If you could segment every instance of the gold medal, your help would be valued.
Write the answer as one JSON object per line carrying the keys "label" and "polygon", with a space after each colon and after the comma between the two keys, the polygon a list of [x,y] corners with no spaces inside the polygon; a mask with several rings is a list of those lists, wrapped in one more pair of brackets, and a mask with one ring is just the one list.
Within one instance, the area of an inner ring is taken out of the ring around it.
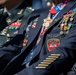
{"label": "gold medal", "polygon": [[67,29],[67,25],[64,25],[64,31],[68,30]]}
{"label": "gold medal", "polygon": [[45,24],[47,21],[46,17],[43,21]]}

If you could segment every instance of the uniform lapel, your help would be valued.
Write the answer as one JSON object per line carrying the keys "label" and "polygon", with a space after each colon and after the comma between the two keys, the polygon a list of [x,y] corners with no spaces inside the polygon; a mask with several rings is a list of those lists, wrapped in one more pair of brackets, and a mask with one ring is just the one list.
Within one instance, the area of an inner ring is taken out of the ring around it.
{"label": "uniform lapel", "polygon": [[22,10],[14,10],[13,14],[12,12],[11,14],[6,20],[8,24],[10,24],[16,21],[22,17],[24,15],[22,13],[18,13]]}
{"label": "uniform lapel", "polygon": [[[32,29],[30,33],[31,35],[29,36],[28,40],[29,39],[29,42],[28,42],[27,47],[23,47],[22,52],[18,56],[14,57],[6,67],[2,73],[0,74],[3,75],[6,74],[9,71],[9,68],[10,68],[10,72],[12,73],[11,71],[12,71],[12,68],[13,70],[18,67],[17,66],[21,65],[21,63],[24,61],[25,58],[27,55],[31,51],[29,50],[30,45],[31,45],[32,41],[34,41],[35,38],[41,27],[42,24],[43,22],[42,22],[44,18],[46,18],[47,15],[48,14],[48,11],[40,14],[35,14],[35,15],[33,15],[33,17],[31,16],[30,19],[28,20],[28,23],[31,18],[36,17],[36,15],[40,15],[39,21],[38,22],[37,26],[35,30],[36,30],[36,32]],[[14,69],[12,65],[16,65],[16,66],[14,66]],[[34,35],[33,32],[35,32]],[[40,24],[40,22],[42,23]],[[37,27],[39,28],[37,29]],[[33,37],[32,34],[33,34]],[[45,14],[46,14],[46,15]],[[36,30],[37,29],[37,30]],[[18,61],[19,61],[19,62]],[[18,62],[18,63],[17,63]],[[16,64],[17,64],[17,65]]]}
{"label": "uniform lapel", "polygon": [[[0,27],[1,25],[0,30],[1,31],[10,24],[14,22],[23,16],[22,14],[17,14],[18,10],[16,10],[10,15],[12,16],[9,16],[1,22]],[[19,11],[20,11],[20,10],[19,9]]]}
{"label": "uniform lapel", "polygon": [[[41,14],[37,24],[37,27],[35,29],[31,29],[28,40],[29,40],[28,44],[30,44],[35,38],[39,32],[43,23],[43,19],[47,17],[48,12],[45,12]],[[30,40],[30,38],[31,38],[31,39]]]}
{"label": "uniform lapel", "polygon": [[[36,17],[41,15],[39,14],[45,9],[41,9],[37,10],[33,11],[35,12],[31,12],[31,13],[27,19],[25,23],[24,21],[25,25],[22,30],[20,30],[18,34],[23,34],[24,33],[26,28],[28,24],[28,22],[29,24],[31,19]],[[46,7],[46,9],[47,9],[47,8]]]}
{"label": "uniform lapel", "polygon": [[18,6],[15,10],[14,9],[12,13],[11,11],[11,15],[7,18],[7,23],[10,24],[21,18],[23,16],[23,12],[20,11],[24,10],[23,11],[26,9],[27,5],[28,5],[26,1],[25,0],[20,4],[22,5]]}
{"label": "uniform lapel", "polygon": [[[33,42],[35,41],[35,39],[39,32],[43,23],[43,19],[47,17],[49,11],[46,11],[42,13],[37,15],[30,18],[29,20],[34,17],[39,16],[40,16],[38,20],[38,22],[36,26],[37,27],[33,29],[33,27],[29,32],[29,36],[28,40],[27,47]],[[24,49],[24,47],[22,51],[26,50]]]}

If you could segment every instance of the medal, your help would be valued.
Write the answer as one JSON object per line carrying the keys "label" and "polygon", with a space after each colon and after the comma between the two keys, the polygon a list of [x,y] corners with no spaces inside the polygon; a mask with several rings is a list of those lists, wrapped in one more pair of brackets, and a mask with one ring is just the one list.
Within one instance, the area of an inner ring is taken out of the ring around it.
{"label": "medal", "polygon": [[63,15],[63,18],[60,24],[60,35],[66,34],[68,26],[68,22],[69,18],[68,14],[64,14],[66,15]]}
{"label": "medal", "polygon": [[38,18],[36,18],[33,23],[31,27],[33,28],[37,28],[36,27],[38,21]]}
{"label": "medal", "polygon": [[35,28],[36,27],[36,23],[35,22],[32,26],[32,28]]}
{"label": "medal", "polygon": [[20,28],[21,24],[22,24],[21,21],[22,20],[18,20],[15,22],[10,24],[8,28],[9,29],[16,29]]}
{"label": "medal", "polygon": [[39,44],[39,43],[41,39],[41,37],[39,37],[36,43],[36,45]]}
{"label": "medal", "polygon": [[26,40],[25,38],[23,41],[23,46],[26,46],[28,42],[27,38]]}
{"label": "medal", "polygon": [[43,19],[42,30],[41,28],[40,36],[41,36],[45,33],[52,22],[53,21],[50,17],[50,12],[47,17],[48,18]]}

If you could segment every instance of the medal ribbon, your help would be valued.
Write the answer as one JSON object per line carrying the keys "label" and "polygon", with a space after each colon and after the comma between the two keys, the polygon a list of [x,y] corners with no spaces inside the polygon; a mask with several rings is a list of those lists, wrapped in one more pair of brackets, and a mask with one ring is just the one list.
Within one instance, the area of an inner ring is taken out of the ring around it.
{"label": "medal ribbon", "polygon": [[55,15],[56,17],[56,14],[60,12],[66,5],[70,0],[65,0],[59,4],[58,4],[56,7],[53,3],[51,9],[49,11],[52,15],[52,19]]}

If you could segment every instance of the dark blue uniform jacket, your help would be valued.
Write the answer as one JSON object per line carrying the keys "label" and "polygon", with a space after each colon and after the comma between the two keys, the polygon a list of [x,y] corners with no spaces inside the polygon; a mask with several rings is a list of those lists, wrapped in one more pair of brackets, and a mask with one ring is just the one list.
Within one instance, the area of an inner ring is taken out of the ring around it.
{"label": "dark blue uniform jacket", "polygon": [[[32,48],[35,41],[36,40],[41,29],[42,23],[43,25],[43,20],[47,17],[50,8],[46,8],[34,11],[29,17],[26,23],[24,24],[27,25],[34,19],[38,17],[38,21],[36,27],[34,28],[30,27],[30,30],[28,36],[29,34],[28,38],[28,42],[27,45],[22,47],[21,45],[23,44],[23,40],[26,36],[25,35],[26,31],[26,27],[22,28],[24,29],[19,31],[21,32],[12,40],[8,43],[3,46],[0,51],[0,62],[2,65],[1,61],[3,60],[4,61],[10,61],[2,72],[1,75],[15,75],[13,74],[22,75],[66,75],[67,73],[71,68],[75,62],[76,60],[76,15],[72,16],[69,13],[69,16],[73,18],[72,25],[70,29],[69,28],[69,33],[62,35],[60,35],[60,23],[63,19],[63,16],[65,13],[66,15],[69,10],[73,10],[73,8],[75,12],[76,5],[76,1],[71,1],[64,7],[65,8],[58,13],[60,14],[58,14],[50,25],[48,29],[42,37],[39,43],[35,49],[33,56],[29,63],[28,67],[26,67],[21,70],[18,69],[21,67],[22,63]],[[51,51],[48,51],[52,49],[51,48],[52,39],[55,43],[54,45],[60,44],[59,45],[59,46],[55,48]],[[11,61],[9,60],[13,57],[14,57]],[[49,45],[50,44],[50,47]]]}

